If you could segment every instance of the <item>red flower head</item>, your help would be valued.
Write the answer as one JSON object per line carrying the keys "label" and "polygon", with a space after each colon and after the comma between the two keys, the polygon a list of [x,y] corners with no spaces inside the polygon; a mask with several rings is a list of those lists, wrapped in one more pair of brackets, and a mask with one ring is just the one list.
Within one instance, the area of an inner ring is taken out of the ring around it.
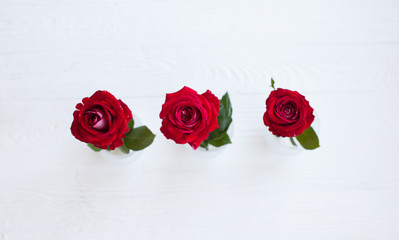
{"label": "red flower head", "polygon": [[279,88],[276,90],[272,91],[266,101],[266,111],[263,117],[264,123],[274,135],[284,137],[294,137],[303,133],[303,131],[310,127],[314,119],[313,109],[303,95],[299,94],[298,92]]}
{"label": "red flower head", "polygon": [[123,139],[129,130],[128,124],[132,117],[132,111],[121,100],[117,100],[112,94],[106,91],[96,91],[91,97],[87,97],[82,100],[83,104],[79,102],[76,106],[77,110],[73,113],[74,119],[71,126],[71,133],[80,141],[93,144],[96,147],[103,149],[108,149],[112,150],[123,145]]}
{"label": "red flower head", "polygon": [[183,144],[187,143],[191,145],[193,149],[197,149],[203,140],[206,140],[211,132],[219,127],[217,118],[220,108],[220,103],[217,97],[208,90],[204,93],[200,95],[192,89],[184,86],[180,91],[174,93],[166,94],[166,99],[161,111],[160,116],[162,123],[161,131],[167,139],[171,139],[179,144]]}

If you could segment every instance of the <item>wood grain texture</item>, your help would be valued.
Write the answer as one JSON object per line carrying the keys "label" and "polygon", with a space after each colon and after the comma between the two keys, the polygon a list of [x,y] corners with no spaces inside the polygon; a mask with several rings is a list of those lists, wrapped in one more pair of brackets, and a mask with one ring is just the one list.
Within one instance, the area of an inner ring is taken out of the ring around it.
{"label": "wood grain texture", "polygon": [[[56,1],[1,0],[0,8],[0,240],[16,240],[197,239],[330,239],[399,240],[399,165],[396,149],[398,133],[399,99],[399,5],[397,1],[307,1],[216,0],[192,1],[88,0]],[[157,135],[153,144],[136,160],[125,163],[107,161],[74,138],[69,131],[75,104],[99,89],[107,89],[130,106],[134,113]],[[210,88],[219,98],[228,90],[234,109],[234,123],[233,144],[214,157],[207,157],[164,138],[160,131],[159,113],[166,93],[176,91],[185,85],[202,92]],[[304,94],[314,108],[320,125],[321,149],[290,156],[278,154],[265,141],[266,129],[262,122],[270,77],[275,78],[277,87],[294,89]]]}

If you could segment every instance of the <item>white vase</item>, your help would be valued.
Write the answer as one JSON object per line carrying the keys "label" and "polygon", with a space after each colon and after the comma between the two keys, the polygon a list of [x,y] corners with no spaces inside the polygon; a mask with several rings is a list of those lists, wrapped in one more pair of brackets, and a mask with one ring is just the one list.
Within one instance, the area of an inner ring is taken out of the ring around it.
{"label": "white vase", "polygon": [[193,151],[195,155],[201,158],[214,158],[219,155],[226,149],[229,144],[219,147],[215,147],[211,145],[208,146],[208,150],[204,149],[205,148],[200,147],[195,150],[192,149],[188,144],[189,150]]}
{"label": "white vase", "polygon": [[266,128],[265,140],[269,148],[273,151],[281,155],[292,156],[290,155],[295,155],[303,151],[303,149],[295,138],[294,139],[294,140],[297,145],[298,146],[294,146],[291,142],[289,138],[290,137],[278,137],[274,135]]}
{"label": "white vase", "polygon": [[136,151],[130,150],[128,154],[124,153],[118,148],[114,149],[116,150],[102,150],[99,152],[104,159],[113,163],[124,163],[131,162],[136,159],[141,155],[141,151]]}

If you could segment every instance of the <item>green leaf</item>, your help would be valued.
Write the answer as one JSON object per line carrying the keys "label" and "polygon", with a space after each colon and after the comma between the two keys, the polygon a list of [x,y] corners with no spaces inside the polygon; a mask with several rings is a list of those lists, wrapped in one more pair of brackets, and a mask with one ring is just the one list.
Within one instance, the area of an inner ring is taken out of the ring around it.
{"label": "green leaf", "polygon": [[221,134],[218,138],[210,140],[208,140],[209,144],[214,145],[212,146],[219,147],[227,144],[231,144],[231,141],[227,133],[222,133],[224,134]]}
{"label": "green leaf", "polygon": [[310,150],[318,148],[320,146],[319,144],[319,140],[317,135],[312,127],[307,128],[302,134],[297,136],[296,138],[302,147],[303,147]]}
{"label": "green leaf", "polygon": [[90,143],[86,144],[89,146],[87,147],[90,147],[93,151],[98,152],[102,150],[103,149],[94,146],[94,145]]}
{"label": "green leaf", "polygon": [[127,147],[132,150],[137,151],[141,150],[151,145],[155,137],[155,135],[145,126],[140,126],[140,127],[132,129],[133,130],[129,132],[124,139],[124,142]]}
{"label": "green leaf", "polygon": [[208,139],[211,139],[219,137],[222,133],[227,132],[228,129],[232,121],[232,107],[230,99],[228,94],[226,91],[226,93],[220,100],[220,108],[218,118],[217,116],[219,128],[210,133]]}
{"label": "green leaf", "polygon": [[227,130],[230,125],[232,121],[232,107],[228,92],[226,92],[226,93],[220,100],[220,109],[218,118],[219,128],[221,132],[223,132],[227,131]]}
{"label": "green leaf", "polygon": [[122,152],[126,154],[128,154],[130,150],[129,149],[124,143],[121,147],[118,148],[122,151],[120,152]]}
{"label": "green leaf", "polygon": [[232,107],[230,98],[228,92],[226,92],[220,100],[221,105],[224,107],[223,114],[223,115],[227,117],[231,117],[232,115]]}
{"label": "green leaf", "polygon": [[227,125],[224,130],[220,128],[219,128],[215,130],[210,133],[209,134],[209,135],[207,139],[208,140],[219,138],[223,133],[226,133],[232,121],[231,119],[230,121],[226,122]]}
{"label": "green leaf", "polygon": [[275,90],[276,90],[274,85],[275,83],[274,79],[272,77],[271,79],[271,87]]}
{"label": "green leaf", "polygon": [[219,128],[215,130],[210,133],[208,138],[205,142],[204,140],[202,146],[206,149],[208,148],[208,144],[210,144],[216,147],[219,147],[223,145],[231,143],[231,141],[228,135],[227,136],[227,132],[232,122],[232,112],[233,112],[231,103],[228,92],[227,91],[220,100],[220,109],[218,117],[217,116]]}
{"label": "green leaf", "polygon": [[290,141],[292,144],[292,145],[297,146],[297,145],[294,140],[293,137],[289,137]]}
{"label": "green leaf", "polygon": [[134,121],[135,120],[131,119],[128,124],[129,130],[132,130],[134,126]]}
{"label": "green leaf", "polygon": [[205,141],[201,142],[200,147],[204,148],[204,149],[208,150],[208,143],[205,139]]}

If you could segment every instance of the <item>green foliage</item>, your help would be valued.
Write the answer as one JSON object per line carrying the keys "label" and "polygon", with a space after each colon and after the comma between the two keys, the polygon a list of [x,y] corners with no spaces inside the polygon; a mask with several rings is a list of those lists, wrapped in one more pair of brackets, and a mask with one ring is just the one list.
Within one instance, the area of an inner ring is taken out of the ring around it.
{"label": "green foliage", "polygon": [[316,133],[312,127],[307,128],[302,134],[297,136],[296,138],[302,147],[309,150],[312,150],[317,148],[320,147],[318,137]]}
{"label": "green foliage", "polygon": [[87,144],[93,151],[98,152],[102,150],[103,149],[94,146],[94,145],[90,143]]}
{"label": "green foliage", "polygon": [[275,83],[274,79],[272,77],[271,79],[271,87],[275,90],[276,90],[274,85]]}
{"label": "green foliage", "polygon": [[209,145],[206,139],[205,141],[203,141],[200,145],[200,147],[205,148],[203,149],[207,150],[209,149]]}
{"label": "green foliage", "polygon": [[219,147],[227,144],[231,144],[232,143],[227,133],[225,132],[223,133],[217,138],[212,139],[208,140],[209,144],[214,145],[212,146]]}
{"label": "green foliage", "polygon": [[289,137],[290,141],[292,144],[292,145],[297,146],[297,145],[294,140],[293,137]]}
{"label": "green foliage", "polygon": [[134,128],[127,134],[126,135],[124,139],[124,145],[128,148],[132,150],[137,151],[141,150],[151,145],[155,137],[155,135],[145,126],[139,126],[141,127]]}
{"label": "green foliage", "polygon": [[126,154],[128,154],[130,150],[129,149],[125,144],[125,143],[120,147],[119,148],[121,151],[122,152]]}
{"label": "green foliage", "polygon": [[132,130],[134,126],[134,121],[135,120],[131,119],[128,124],[129,130]]}
{"label": "green foliage", "polygon": [[220,107],[219,114],[217,118],[218,120],[219,128],[215,130],[210,133],[208,139],[204,140],[201,144],[200,147],[204,148],[204,149],[208,150],[209,144],[213,146],[218,147],[231,143],[231,141],[227,133],[228,130],[232,122],[232,113],[233,111],[230,99],[228,94],[226,91],[226,93],[220,100]]}

